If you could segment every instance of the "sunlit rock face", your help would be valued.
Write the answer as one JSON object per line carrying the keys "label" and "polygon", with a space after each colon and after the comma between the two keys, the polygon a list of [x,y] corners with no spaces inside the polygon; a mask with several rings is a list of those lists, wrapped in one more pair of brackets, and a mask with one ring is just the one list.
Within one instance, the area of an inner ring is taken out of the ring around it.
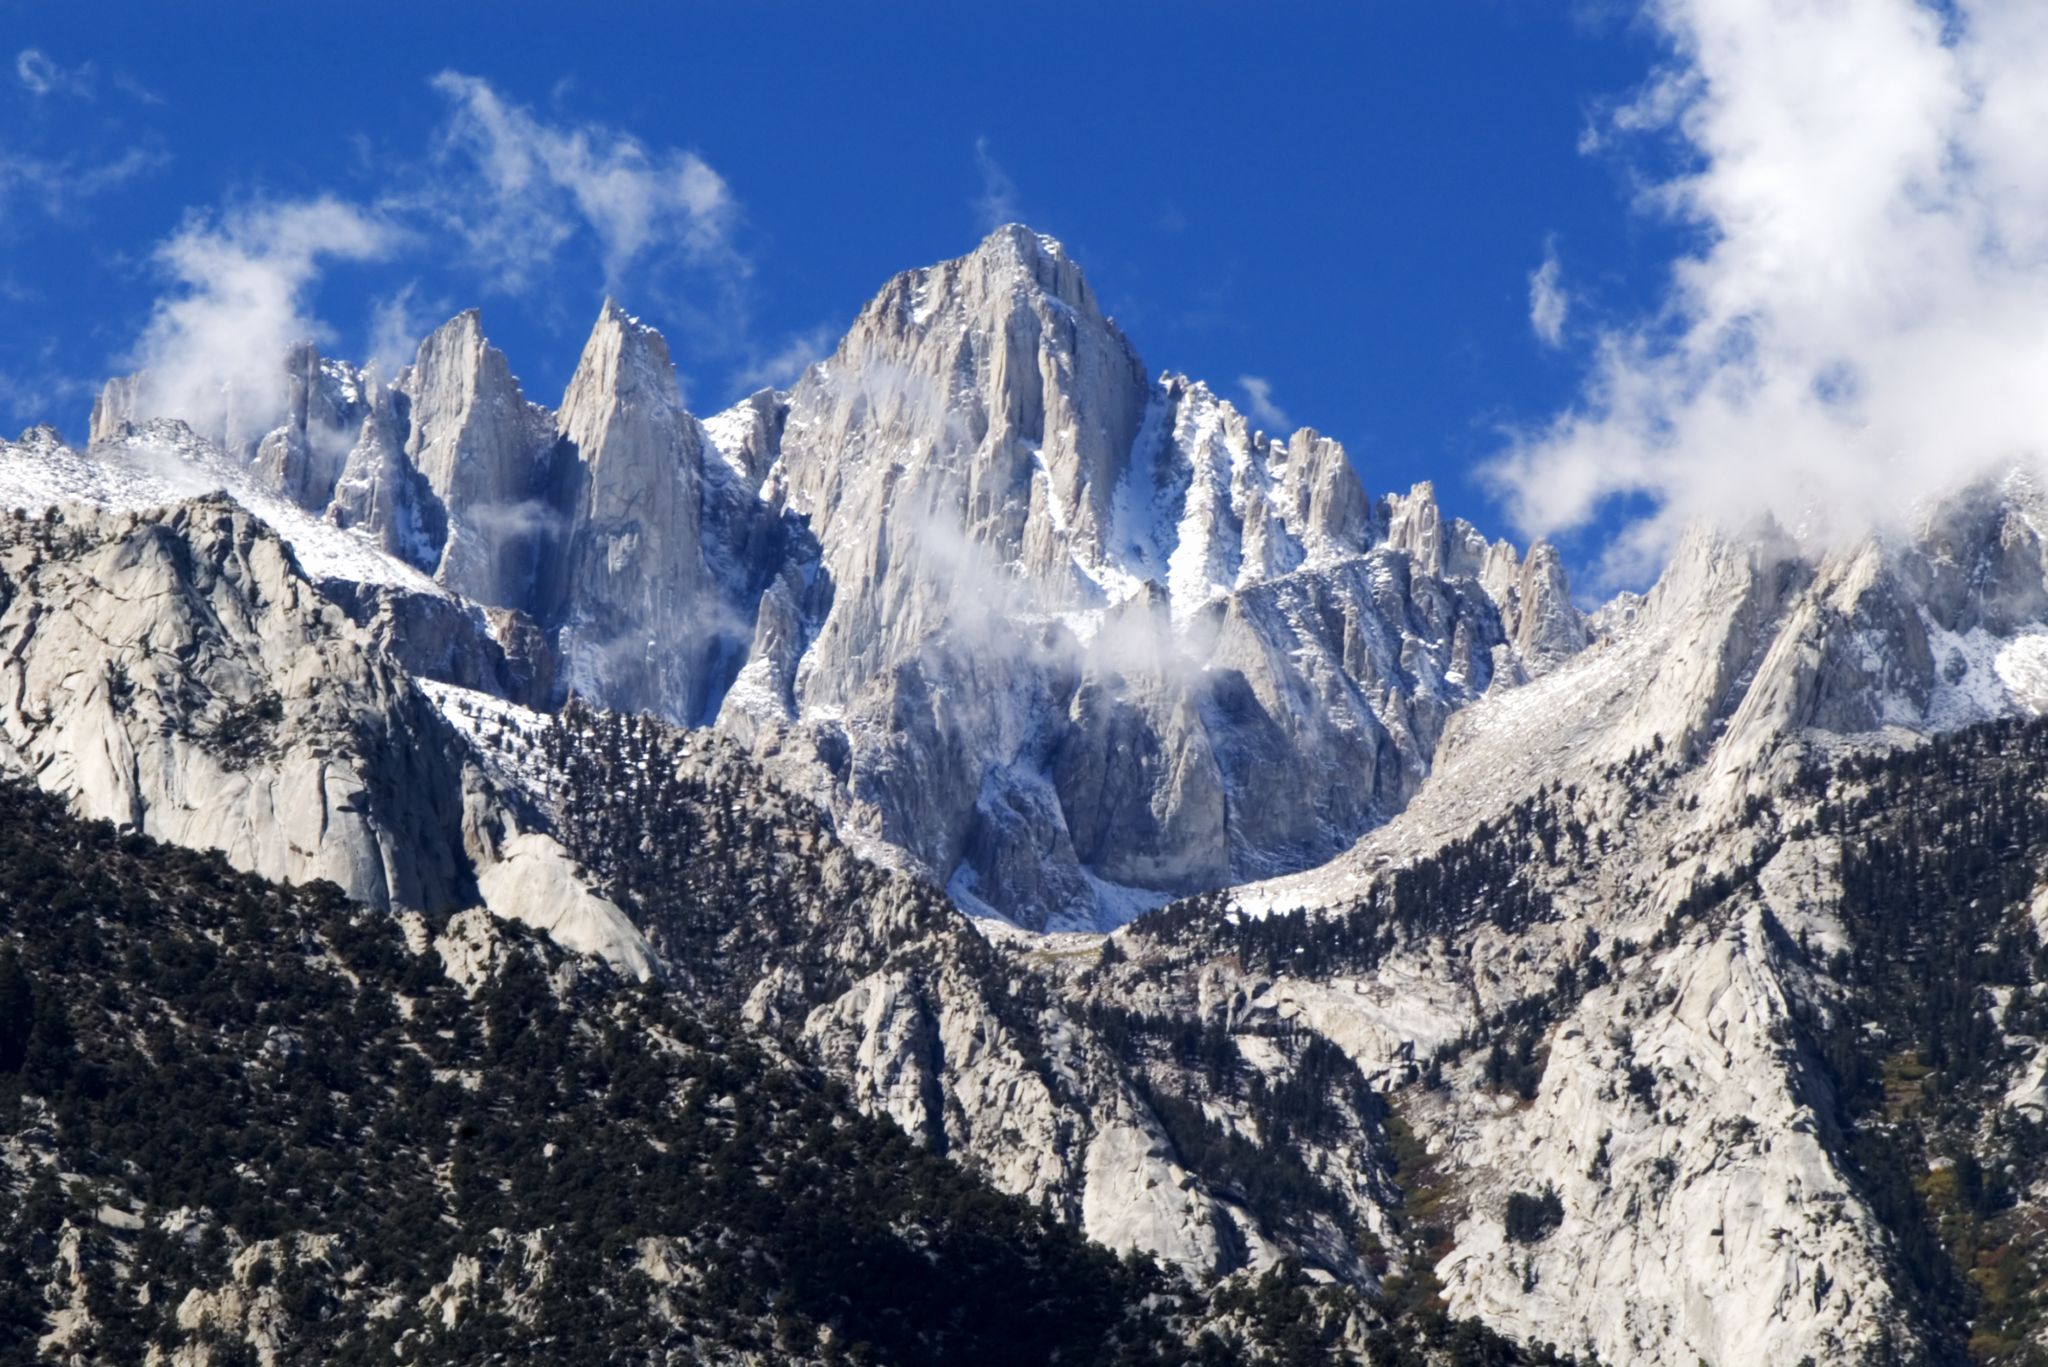
{"label": "sunlit rock face", "polygon": [[[1306,429],[1285,440],[1264,435],[1204,386],[1175,375],[1153,380],[1059,244],[1013,225],[962,259],[896,277],[790,393],[763,494],[815,538],[815,560],[779,581],[719,722],[827,801],[848,825],[949,884],[958,898],[1033,925],[1095,925],[1152,899],[1320,861],[1398,808],[1424,773],[1445,717],[1510,671],[1541,668],[1574,648],[1580,633],[1554,557],[1488,591],[1487,545],[1469,526],[1440,518],[1431,492],[1370,500],[1339,445]],[[1530,647],[1523,665],[1509,621]]]}

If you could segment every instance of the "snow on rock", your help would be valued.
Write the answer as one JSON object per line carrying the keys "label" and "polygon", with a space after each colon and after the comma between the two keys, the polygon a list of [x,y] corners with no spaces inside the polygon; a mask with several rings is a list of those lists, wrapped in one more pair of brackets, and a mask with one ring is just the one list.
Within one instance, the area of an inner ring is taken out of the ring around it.
{"label": "snow on rock", "polygon": [[264,489],[245,469],[232,465],[218,448],[175,420],[155,420],[139,428],[124,429],[87,453],[65,446],[51,428],[32,429],[15,443],[0,443],[0,507],[36,510],[67,504],[121,512],[141,512],[222,490],[269,525],[290,547],[309,578],[393,585],[418,593],[440,594],[432,581],[383,549],[369,537],[341,529]]}
{"label": "snow on rock", "polygon": [[1486,544],[1467,524],[1441,519],[1425,490],[1401,506],[1473,551],[1457,560],[1386,542],[1388,509],[1367,497],[1340,446],[1306,429],[1283,441],[1265,436],[1203,385],[1169,374],[1154,383],[1062,248],[1010,226],[965,257],[891,280],[834,353],[799,380],[783,405],[763,395],[716,421],[715,444],[751,479],[756,444],[779,413],[783,427],[761,494],[805,527],[812,557],[763,595],[754,643],[719,719],[788,781],[830,807],[843,826],[898,846],[914,868],[1024,926],[1109,926],[1146,902],[1323,860],[1400,806],[1426,771],[1445,717],[1495,684],[1495,650],[1520,671],[1509,623],[1552,655],[1569,652],[1574,615],[1552,556],[1525,582],[1536,611],[1479,581]]}

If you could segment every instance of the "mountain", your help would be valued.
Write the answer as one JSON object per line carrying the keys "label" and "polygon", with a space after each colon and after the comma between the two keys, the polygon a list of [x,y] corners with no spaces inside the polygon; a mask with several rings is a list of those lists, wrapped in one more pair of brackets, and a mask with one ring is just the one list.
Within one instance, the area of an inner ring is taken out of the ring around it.
{"label": "mountain", "polygon": [[[772,1104],[745,1127],[763,1180],[815,1191],[816,1134],[854,1134],[853,1181],[999,1212],[981,1253],[923,1196],[888,1197],[962,1305],[1027,1275],[1102,1337],[1173,1361],[2022,1363],[2048,1353],[2048,1054],[2048,923],[2048,502],[2028,470],[1956,489],[1898,526],[1823,542],[1769,524],[1691,529],[1650,591],[1580,613],[1554,548],[1490,543],[1418,489],[1369,497],[1341,448],[1311,431],[1269,437],[1196,381],[1148,373],[1058,243],[1007,227],[962,259],[895,277],[797,384],[701,420],[684,411],[660,336],[608,303],[558,408],[530,404],[471,312],[448,322],[389,380],[295,348],[274,414],[242,396],[215,431],[149,412],[147,375],[109,384],[83,451],[40,428],[1,448],[0,753],[22,821],[120,875],[91,894],[108,907],[209,849],[240,871],[245,935],[96,913],[98,952],[17,896],[5,938],[121,1087],[72,1097],[38,1071],[0,1141],[8,1172],[102,1174],[148,1231],[166,1154],[104,1147],[110,1112],[163,1060],[130,1000],[198,1049],[217,1014],[146,972],[157,940],[206,939],[246,974],[313,972],[359,1016],[436,996],[433,1068],[481,1070],[457,997],[534,1015],[583,1085],[542,1099],[502,1066],[478,1085],[517,1098],[477,1162],[512,1204],[458,1206],[412,1263],[327,1254],[335,1305],[392,1304],[387,1349],[472,1361],[493,1351],[444,1306],[466,1285],[503,1334],[558,1333],[588,1353],[691,1352],[721,1361],[794,1354],[770,1319],[854,1333],[848,1306],[690,1304],[652,1328],[645,1269],[631,1239],[709,1239],[797,1296],[785,1233],[665,1206],[660,1230],[620,1209],[563,1243],[526,1150],[542,1118],[676,1151],[686,1116],[636,1102],[637,1061],[653,1038],[685,1072],[723,1053]],[[108,1224],[45,1196],[0,1242],[40,1292],[8,1312],[39,1337],[94,1317],[139,1265]],[[985,1310],[989,1334],[919,1298],[860,1329],[881,1362],[1020,1346],[1015,1360],[1051,1360],[1035,1301]],[[177,1275],[257,1355],[291,1354],[239,1252]],[[588,1321],[570,1325],[508,1270],[587,1257]],[[286,1157],[313,1143],[295,1118],[253,1120]],[[489,1184],[450,1172],[409,1190],[443,1203]],[[232,1250],[286,1237],[234,1205]],[[222,1038],[247,1075],[266,1046],[237,1023]],[[291,1236],[368,1239],[353,1210]],[[390,1102],[348,1093],[371,1136]],[[44,1107],[82,1117],[51,1141]]]}
{"label": "mountain", "polygon": [[[661,990],[484,911],[392,913],[352,902],[331,882],[286,887],[235,871],[223,860],[73,817],[51,795],[0,783],[0,1269],[0,1362],[472,1362],[538,1355],[561,1361],[765,1363],[1324,1363],[1450,1353],[1457,1362],[1556,1364],[1435,1307],[1372,1307],[1351,1287],[1305,1279],[1295,1264],[1217,1287],[1084,1240],[1049,1205],[1002,1194],[889,1119],[864,1115],[852,1090],[725,1009],[735,972],[800,929],[676,919],[680,904],[715,911],[760,869],[791,866],[755,838],[785,813],[745,787],[745,759],[723,750],[700,782],[642,796],[691,833],[697,877],[678,904],[642,907],[660,944],[705,976]],[[527,738],[539,755],[607,761],[658,734],[644,722],[582,712]],[[805,872],[881,882],[916,900],[914,882],[831,860]],[[890,935],[869,919],[843,919],[839,930]]]}
{"label": "mountain", "polygon": [[[959,260],[897,277],[865,308],[836,352],[784,394],[762,393],[703,423],[684,410],[662,338],[608,301],[555,412],[529,404],[472,310],[437,329],[389,385],[300,347],[287,359],[289,403],[281,425],[240,449],[227,429],[201,434],[221,475],[349,529],[438,588],[410,595],[438,606],[375,605],[400,617],[451,616],[447,601],[495,615],[470,652],[413,653],[415,669],[473,687],[506,672],[475,657],[518,650],[525,703],[583,699],[688,725],[714,721],[891,859],[951,889],[957,901],[1031,927],[1099,928],[1170,897],[1321,863],[1401,807],[1422,779],[1447,716],[1494,685],[1544,671],[1585,642],[1558,557],[1543,545],[1526,557],[1439,513],[1430,488],[1370,499],[1340,446],[1310,430],[1269,438],[1198,382],[1148,374],[1060,244],[1013,225]],[[130,443],[149,382],[141,375],[110,384],[93,415],[96,451]]]}

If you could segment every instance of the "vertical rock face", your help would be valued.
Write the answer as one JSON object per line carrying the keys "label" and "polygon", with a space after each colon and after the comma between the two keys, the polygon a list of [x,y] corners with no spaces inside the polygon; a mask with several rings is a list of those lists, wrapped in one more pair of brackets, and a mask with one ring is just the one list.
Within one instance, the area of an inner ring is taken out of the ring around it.
{"label": "vertical rock face", "polygon": [[363,375],[344,362],[324,361],[310,343],[293,346],[286,356],[284,422],[257,441],[254,463],[258,476],[299,506],[318,512],[331,502],[351,446],[370,408]]}
{"label": "vertical rock face", "polygon": [[83,815],[115,821],[177,844],[223,850],[236,865],[274,879],[328,878],[360,901],[381,907],[452,908],[474,895],[464,861],[464,777],[444,724],[393,665],[368,650],[349,622],[302,577],[284,545],[248,513],[224,499],[201,499],[147,517],[75,510],[64,519],[0,520],[0,642],[8,703],[0,711],[0,762],[71,798]]}
{"label": "vertical rock face", "polygon": [[1518,557],[1513,547],[1504,541],[1485,548],[1478,579],[1501,610],[1503,625],[1516,658],[1528,674],[1540,673],[1583,651],[1590,639],[1586,623],[1570,600],[1569,583],[1560,557],[1552,543],[1540,540],[1531,545],[1527,558]]}
{"label": "vertical rock face", "polygon": [[[1096,923],[1125,896],[1184,892],[1328,857],[1403,802],[1423,773],[1446,716],[1493,683],[1495,648],[1517,649],[1505,613],[1534,651],[1569,652],[1577,625],[1554,555],[1494,593],[1479,578],[1490,547],[1467,524],[1443,520],[1429,488],[1375,505],[1338,445],[1305,428],[1286,441],[1267,438],[1203,385],[1172,375],[1154,383],[1058,243],[1010,226],[958,261],[896,277],[861,315],[841,347],[794,388],[764,495],[801,521],[817,544],[815,569],[777,589],[720,723],[801,774],[853,829],[893,844],[960,893],[1032,925]],[[735,451],[766,424],[731,416]]]}
{"label": "vertical rock face", "polygon": [[409,398],[393,388],[377,387],[361,429],[344,462],[327,513],[328,520],[341,527],[360,529],[387,553],[429,573],[437,566],[447,535],[445,510],[404,452],[409,429]]}
{"label": "vertical rock face", "polygon": [[[426,574],[460,601],[501,612],[514,635],[537,628],[548,635],[546,670],[525,675],[623,707],[690,723],[713,711],[755,632],[755,600],[777,571],[783,533],[756,495],[778,448],[786,407],[772,392],[756,395],[723,422],[729,449],[712,448],[700,423],[683,409],[668,351],[659,335],[606,302],[557,415],[526,401],[502,353],[488,343],[475,310],[454,317],[423,340],[414,363],[389,385],[297,346],[287,360],[285,421],[256,440],[247,471],[257,487],[316,513]],[[110,382],[94,411],[95,440],[113,443],[133,418],[148,378]],[[436,675],[469,684],[499,672],[490,660],[465,659]],[[401,611],[404,621],[454,621],[445,605],[421,602]]]}
{"label": "vertical rock face", "polygon": [[551,521],[542,497],[549,438],[545,416],[527,405],[503,355],[484,340],[479,313],[471,309],[443,325],[422,342],[415,364],[398,385],[409,401],[410,429],[405,452],[438,506],[422,523],[441,523],[443,539],[433,571],[437,580],[459,594],[493,606],[523,606],[533,592],[535,568]]}
{"label": "vertical rock face", "polygon": [[1282,519],[1286,525],[1304,528],[1303,540],[1309,555],[1339,556],[1361,552],[1373,544],[1384,529],[1380,516],[1367,497],[1341,445],[1308,428],[1301,428],[1289,439],[1280,494]]}
{"label": "vertical rock face", "polygon": [[140,391],[145,376],[138,374],[109,379],[95,400],[89,421],[89,441],[95,445],[114,438],[124,426],[135,422],[139,416]]}
{"label": "vertical rock face", "polygon": [[1090,573],[1103,565],[1116,485],[1147,407],[1148,387],[1137,356],[1101,311],[1078,270],[1057,245],[1015,226],[997,231],[971,257],[896,277],[862,313],[834,355],[804,378],[794,390],[775,482],[783,505],[806,519],[824,548],[824,567],[836,584],[858,586],[820,627],[806,695],[822,705],[841,705],[944,622],[954,589],[973,579],[972,593],[1013,590],[1024,602],[1050,610],[1101,602]]}
{"label": "vertical rock face", "polygon": [[566,392],[556,421],[566,465],[568,526],[562,571],[544,590],[550,598],[543,615],[562,621],[562,652],[576,687],[616,707],[694,721],[705,711],[716,642],[733,629],[722,617],[723,598],[704,553],[705,439],[702,427],[682,406],[669,353],[660,336],[607,301]]}

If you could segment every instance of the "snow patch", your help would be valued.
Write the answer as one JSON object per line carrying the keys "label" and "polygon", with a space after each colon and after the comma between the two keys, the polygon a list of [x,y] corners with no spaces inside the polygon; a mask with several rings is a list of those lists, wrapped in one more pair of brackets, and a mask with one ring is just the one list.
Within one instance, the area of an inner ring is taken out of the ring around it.
{"label": "snow patch", "polygon": [[1996,636],[1981,627],[1960,634],[1935,628],[1929,629],[1929,645],[1935,665],[1937,684],[1924,723],[1935,731],[1947,731],[2005,715],[2019,709],[2035,715],[2048,711],[2048,628],[2036,626],[2009,637]]}
{"label": "snow patch", "polygon": [[36,510],[67,504],[121,512],[146,512],[221,491],[264,521],[291,547],[307,577],[394,586],[416,593],[446,597],[445,590],[359,532],[336,527],[256,486],[249,472],[231,463],[218,449],[177,423],[153,422],[91,452],[81,452],[37,433],[22,441],[0,444],[0,507]]}

